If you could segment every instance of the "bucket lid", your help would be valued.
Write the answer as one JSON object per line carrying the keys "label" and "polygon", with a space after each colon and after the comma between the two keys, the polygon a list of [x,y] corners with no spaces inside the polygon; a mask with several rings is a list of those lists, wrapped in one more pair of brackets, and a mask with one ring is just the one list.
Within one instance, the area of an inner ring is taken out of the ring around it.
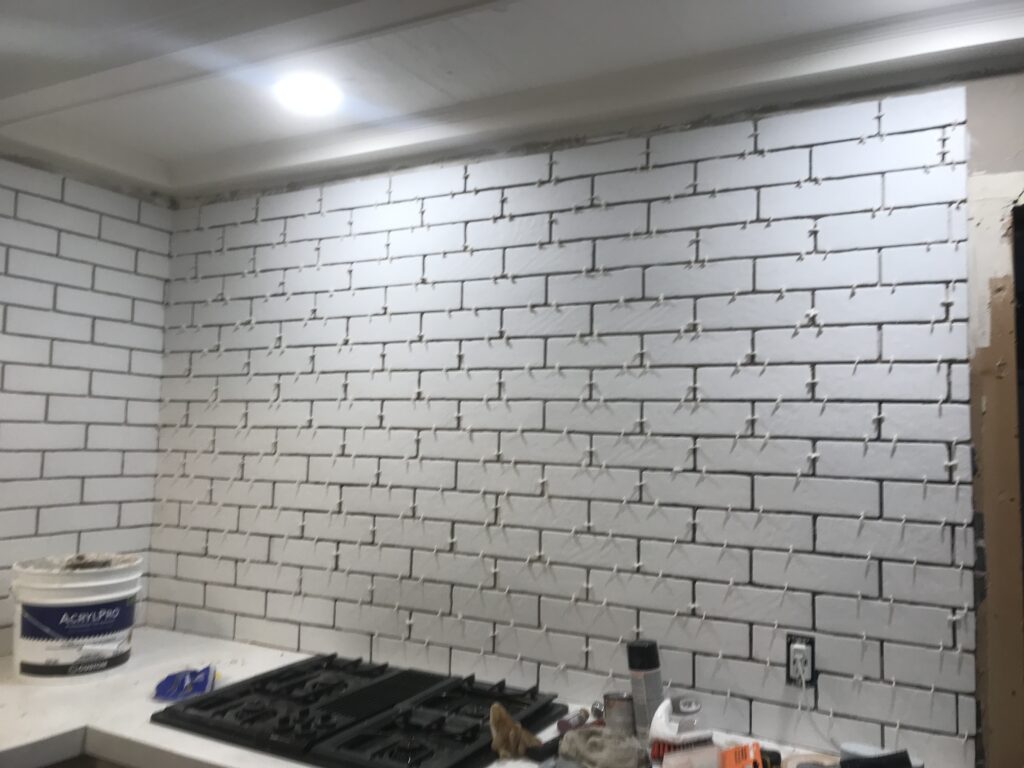
{"label": "bucket lid", "polygon": [[101,575],[127,569],[138,568],[142,562],[141,556],[132,554],[106,553],[82,553],[66,556],[50,556],[17,562],[13,566],[14,572],[30,576],[83,575]]}

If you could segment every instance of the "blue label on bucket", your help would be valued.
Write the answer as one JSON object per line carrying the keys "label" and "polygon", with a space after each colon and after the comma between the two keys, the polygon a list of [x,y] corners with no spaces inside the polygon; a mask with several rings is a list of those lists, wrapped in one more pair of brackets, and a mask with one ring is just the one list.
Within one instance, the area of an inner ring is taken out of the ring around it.
{"label": "blue label on bucket", "polygon": [[121,631],[131,629],[134,621],[134,596],[114,601],[84,605],[62,606],[22,605],[21,628],[21,638],[33,640],[64,640],[112,634]]}

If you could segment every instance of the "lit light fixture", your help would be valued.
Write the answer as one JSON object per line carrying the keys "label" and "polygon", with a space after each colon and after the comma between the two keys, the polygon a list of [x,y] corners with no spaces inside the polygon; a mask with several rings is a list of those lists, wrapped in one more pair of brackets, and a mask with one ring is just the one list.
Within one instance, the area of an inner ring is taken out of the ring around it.
{"label": "lit light fixture", "polygon": [[341,104],[342,92],[335,82],[326,76],[315,72],[295,72],[282,77],[273,85],[273,93],[281,105],[290,111],[305,116],[323,116],[335,112]]}

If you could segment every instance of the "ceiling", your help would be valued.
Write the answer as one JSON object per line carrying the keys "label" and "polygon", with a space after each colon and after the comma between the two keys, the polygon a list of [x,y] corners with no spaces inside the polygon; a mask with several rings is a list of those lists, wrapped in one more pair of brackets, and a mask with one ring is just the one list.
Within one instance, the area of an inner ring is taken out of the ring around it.
{"label": "ceiling", "polygon": [[[0,0],[0,153],[81,170],[115,183],[184,196],[340,174],[428,157],[641,125],[958,76],[996,66],[1024,66],[1024,3],[947,0],[553,0]],[[282,110],[269,91],[280,75],[299,70],[317,70],[337,79],[346,97],[339,112],[325,117],[301,117]]]}

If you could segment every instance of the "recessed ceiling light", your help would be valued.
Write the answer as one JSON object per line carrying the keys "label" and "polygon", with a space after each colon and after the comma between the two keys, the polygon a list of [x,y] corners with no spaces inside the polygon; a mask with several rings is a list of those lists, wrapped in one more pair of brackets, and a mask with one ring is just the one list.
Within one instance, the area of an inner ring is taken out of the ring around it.
{"label": "recessed ceiling light", "polygon": [[290,111],[305,116],[323,116],[335,112],[341,104],[342,92],[335,82],[325,75],[313,72],[295,72],[282,77],[273,85],[273,92],[280,104]]}

